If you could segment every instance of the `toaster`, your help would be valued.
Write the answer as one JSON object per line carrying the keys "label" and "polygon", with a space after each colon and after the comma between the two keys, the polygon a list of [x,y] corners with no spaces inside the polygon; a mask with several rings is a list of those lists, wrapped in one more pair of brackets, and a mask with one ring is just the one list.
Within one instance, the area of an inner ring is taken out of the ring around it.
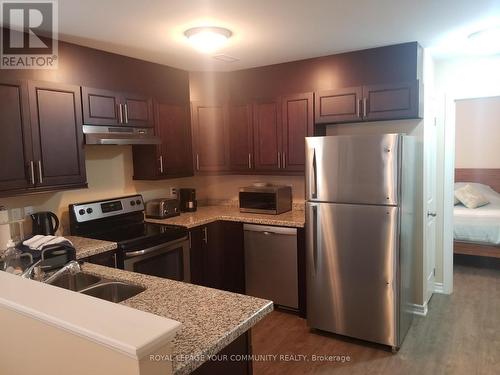
{"label": "toaster", "polygon": [[163,219],[178,216],[180,215],[179,205],[179,201],[174,198],[159,198],[146,202],[146,218]]}

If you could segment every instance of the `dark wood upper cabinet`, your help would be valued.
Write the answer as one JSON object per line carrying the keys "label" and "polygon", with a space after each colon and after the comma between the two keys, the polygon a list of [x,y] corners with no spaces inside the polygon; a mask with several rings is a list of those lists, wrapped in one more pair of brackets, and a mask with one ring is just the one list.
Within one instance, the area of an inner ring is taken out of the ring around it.
{"label": "dark wood upper cabinet", "polygon": [[200,172],[209,172],[228,171],[230,167],[229,158],[229,130],[226,107],[220,104],[192,102],[192,127],[194,154],[194,162],[196,170]]}
{"label": "dark wood upper cabinet", "polygon": [[20,81],[8,81],[4,80],[0,82],[0,127],[1,131],[0,142],[0,191],[5,191],[21,189],[25,189],[34,185],[34,167],[32,154],[31,137],[31,132],[29,124],[29,112],[27,86],[26,82]]}
{"label": "dark wood upper cabinet", "polygon": [[106,90],[86,87],[81,87],[82,96],[83,120],[86,125],[109,126],[123,126],[150,127],[154,126],[152,101],[151,98],[141,95]]}
{"label": "dark wood upper cabinet", "polygon": [[34,161],[37,178],[36,186],[47,187],[61,185],[86,185],[85,161],[83,147],[84,143],[82,127],[82,104],[79,86],[42,82],[29,81],[29,98]]}
{"label": "dark wood upper cabinet", "polygon": [[247,172],[252,170],[254,162],[253,139],[252,108],[251,104],[230,104],[228,109],[229,113],[230,151],[230,163],[232,171],[238,171]]}
{"label": "dark wood upper cabinet", "polygon": [[123,112],[123,121],[124,125],[128,126],[145,127],[150,127],[154,126],[153,115],[153,109],[152,102],[151,98],[139,95],[129,94],[122,94]]}
{"label": "dark wood upper cabinet", "polygon": [[353,87],[349,88],[342,88],[324,91],[315,92],[315,123],[320,124],[324,124],[340,122],[361,121],[361,112],[360,103],[363,93],[362,87]]}
{"label": "dark wood upper cabinet", "polygon": [[313,109],[313,93],[305,93],[294,95],[286,96],[282,98],[282,104],[283,108],[282,113],[282,161],[281,165],[282,169],[289,171],[304,171],[305,167],[305,137],[313,135],[314,118]]}
{"label": "dark wood upper cabinet", "polygon": [[164,179],[190,176],[193,174],[191,142],[189,123],[189,110],[187,105],[167,103],[156,101],[154,103],[154,114],[155,131],[156,135],[160,137],[162,141],[161,145],[137,145],[133,146],[134,179],[143,180],[149,180]]}
{"label": "dark wood upper cabinet", "polygon": [[420,117],[419,112],[419,88],[418,81],[407,83],[390,84],[380,85],[363,86],[363,116],[365,120],[388,120],[395,119],[416,118]]}
{"label": "dark wood upper cabinet", "polygon": [[84,123],[88,125],[118,125],[121,123],[123,116],[120,106],[120,98],[118,93],[107,90],[84,87],[82,87],[82,97],[83,119]]}
{"label": "dark wood upper cabinet", "polygon": [[256,171],[279,171],[281,167],[282,158],[281,154],[282,146],[281,119],[281,98],[256,101],[253,106],[254,149],[255,157],[254,163]]}

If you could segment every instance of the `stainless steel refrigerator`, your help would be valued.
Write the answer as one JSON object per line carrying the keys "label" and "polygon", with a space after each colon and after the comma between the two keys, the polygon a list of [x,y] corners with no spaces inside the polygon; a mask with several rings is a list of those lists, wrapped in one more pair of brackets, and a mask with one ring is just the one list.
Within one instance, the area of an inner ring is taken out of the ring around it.
{"label": "stainless steel refrigerator", "polygon": [[415,193],[415,143],[413,137],[396,134],[378,135],[310,137],[306,138],[306,164],[307,314],[308,325],[313,328],[391,346],[395,350],[400,347],[412,321],[412,315],[408,308],[409,300],[413,287],[412,267],[414,263]]}

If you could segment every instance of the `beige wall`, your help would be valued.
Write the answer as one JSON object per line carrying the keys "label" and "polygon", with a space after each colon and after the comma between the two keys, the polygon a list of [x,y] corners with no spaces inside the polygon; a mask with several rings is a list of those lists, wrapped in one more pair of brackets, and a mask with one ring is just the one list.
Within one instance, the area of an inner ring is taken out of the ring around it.
{"label": "beige wall", "polygon": [[455,150],[455,168],[500,168],[500,97],[490,97],[488,98],[466,99],[456,101],[456,122],[455,135],[456,139]]}
{"label": "beige wall", "polygon": [[[57,214],[62,220],[62,234],[69,235],[68,212],[68,205],[71,203],[110,198],[139,193],[143,195],[146,201],[150,199],[169,196],[169,187],[192,187],[197,189],[197,199],[238,199],[238,187],[248,185],[256,181],[268,181],[279,184],[292,184],[295,201],[304,201],[304,178],[299,176],[288,177],[264,176],[202,176],[160,181],[133,181],[132,151],[131,146],[95,146],[85,145],[87,180],[90,188],[52,193],[47,193],[7,198],[0,198],[0,205],[4,205],[9,209],[30,206],[34,206],[36,211],[48,210]],[[29,219],[27,228],[29,232]]]}

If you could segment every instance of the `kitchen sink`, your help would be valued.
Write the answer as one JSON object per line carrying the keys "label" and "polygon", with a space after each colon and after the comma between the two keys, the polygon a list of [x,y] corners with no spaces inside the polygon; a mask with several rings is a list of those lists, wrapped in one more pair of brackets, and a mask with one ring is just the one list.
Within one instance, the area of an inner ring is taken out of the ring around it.
{"label": "kitchen sink", "polygon": [[139,286],[117,281],[107,281],[89,287],[85,289],[80,291],[81,293],[108,301],[117,303],[123,301],[132,297],[144,291],[146,289],[140,286]]}
{"label": "kitchen sink", "polygon": [[75,291],[80,291],[94,284],[96,284],[102,280],[100,277],[82,272],[74,274],[67,272],[62,274],[48,284],[60,287],[70,290]]}

